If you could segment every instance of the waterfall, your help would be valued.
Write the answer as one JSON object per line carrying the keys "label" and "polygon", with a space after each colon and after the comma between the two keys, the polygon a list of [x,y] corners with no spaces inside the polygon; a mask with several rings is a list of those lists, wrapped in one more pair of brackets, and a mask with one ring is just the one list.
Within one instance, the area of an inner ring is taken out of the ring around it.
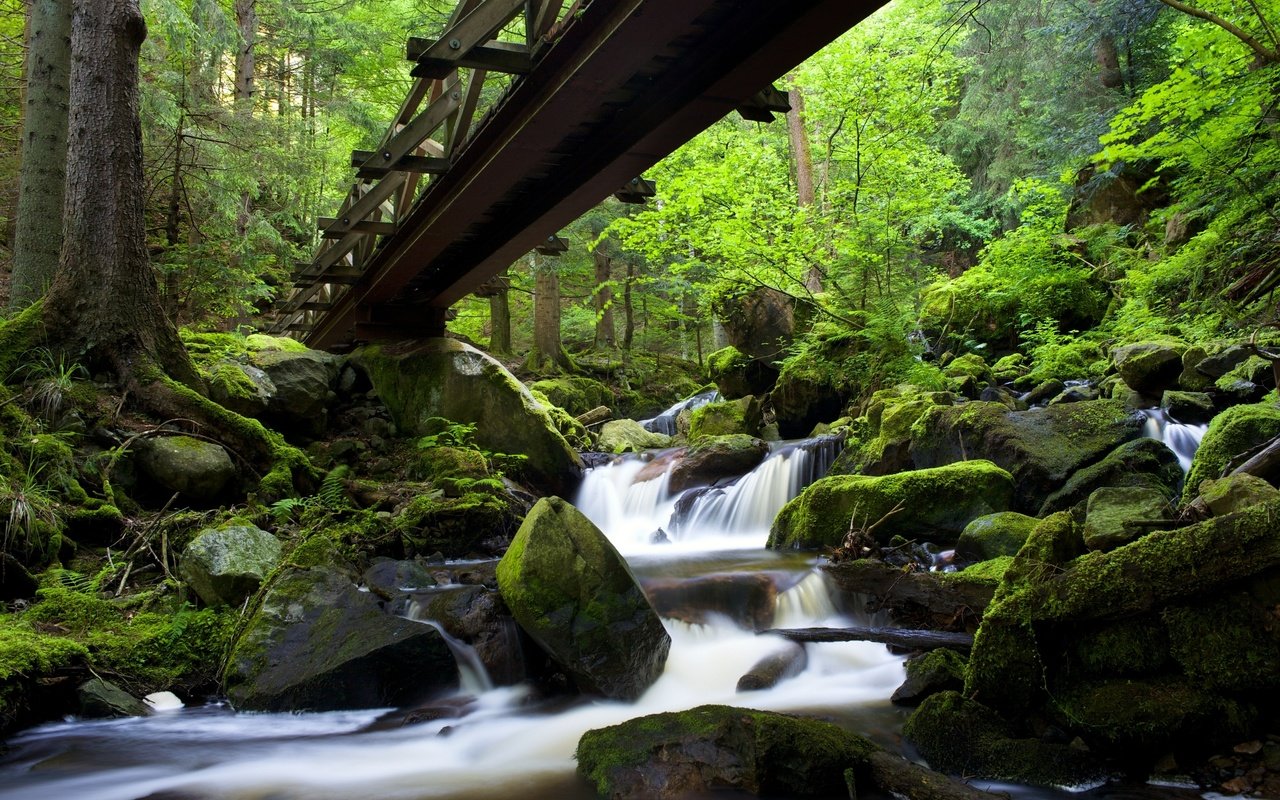
{"label": "waterfall", "polygon": [[495,688],[484,664],[473,647],[449,634],[439,622],[425,617],[423,605],[415,598],[409,602],[405,617],[413,621],[431,626],[438,631],[453,655],[459,671],[459,685],[462,691],[468,694],[477,695],[491,691]]}
{"label": "waterfall", "polygon": [[687,409],[691,411],[722,398],[717,390],[711,390],[677,402],[657,416],[649,419],[640,420],[640,424],[648,431],[673,436],[677,434],[676,420],[680,412]]}
{"label": "waterfall", "polygon": [[1208,424],[1188,424],[1176,422],[1164,409],[1155,408],[1145,410],[1146,420],[1143,433],[1147,437],[1161,441],[1174,452],[1184,473],[1189,472],[1193,458],[1208,428]]}

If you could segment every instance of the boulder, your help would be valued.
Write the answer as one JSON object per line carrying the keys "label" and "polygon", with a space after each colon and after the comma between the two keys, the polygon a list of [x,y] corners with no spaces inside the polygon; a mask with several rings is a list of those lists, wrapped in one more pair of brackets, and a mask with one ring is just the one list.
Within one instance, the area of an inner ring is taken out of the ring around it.
{"label": "boulder", "polygon": [[904,682],[891,696],[891,702],[901,705],[917,705],[929,696],[944,691],[959,691],[963,689],[964,681],[965,659],[953,650],[940,648],[919,655],[908,660],[905,666],[906,677]]}
{"label": "boulder", "polygon": [[265,414],[277,390],[267,373],[258,367],[233,361],[224,361],[214,366],[207,378],[210,399],[228,409],[242,415],[257,418]]}
{"label": "boulder", "polygon": [[1199,488],[1200,498],[1215,516],[1227,515],[1280,497],[1280,491],[1265,480],[1250,474],[1241,473],[1230,475],[1218,480],[1208,479],[1202,482]]}
{"label": "boulder", "polygon": [[446,633],[472,647],[491,680],[497,685],[513,685],[525,679],[528,673],[520,640],[519,628],[498,592],[486,585],[459,585],[455,584],[412,594],[407,609],[409,617],[416,619],[430,619],[443,628]]}
{"label": "boulder", "polygon": [[720,706],[702,706],[686,711],[645,716],[606,728],[589,731],[580,739],[576,754],[579,774],[592,783],[601,797],[643,800],[672,800],[726,790],[753,795],[788,797],[825,797],[846,796],[845,769],[865,763],[877,749],[872,743],[831,723],[802,719],[773,713]]}
{"label": "boulder", "polygon": [[571,415],[580,415],[601,406],[611,407],[617,402],[613,393],[607,386],[589,377],[573,375],[540,380],[530,385],[530,389],[543,395],[554,405],[565,410]]}
{"label": "boulder", "polygon": [[979,383],[990,383],[992,379],[992,370],[981,356],[973,353],[959,356],[948,363],[943,369],[944,376],[954,379],[961,379],[967,377],[971,377]]}
{"label": "boulder", "polygon": [[279,427],[311,436],[317,436],[323,433],[327,425],[328,407],[336,397],[333,387],[343,364],[343,358],[325,352],[308,349],[260,349],[251,355],[252,365],[265,373],[275,390],[269,397],[265,416]]}
{"label": "boulder", "polygon": [[1157,394],[1175,385],[1182,370],[1182,356],[1185,346],[1158,342],[1125,345],[1112,350],[1112,360],[1124,383],[1136,391],[1146,394]]}
{"label": "boulder", "polygon": [[387,614],[376,594],[360,590],[343,569],[324,565],[305,568],[287,568],[278,572],[235,642],[225,674],[226,692],[238,710],[273,711],[314,711],[405,706],[458,685],[457,665],[444,639],[434,627]]}
{"label": "boulder", "polygon": [[1182,371],[1178,379],[1178,384],[1184,391],[1200,392],[1213,387],[1214,379],[1197,368],[1208,356],[1206,348],[1198,346],[1191,346],[1184,352],[1182,360]]}
{"label": "boulder", "polygon": [[696,486],[712,484],[721,479],[744,475],[760,464],[769,453],[769,446],[763,440],[743,434],[699,438],[689,447],[671,470],[669,490],[674,493]]}
{"label": "boulder", "polygon": [[1252,402],[1261,399],[1266,393],[1267,389],[1275,386],[1276,380],[1271,362],[1254,354],[1214,382],[1215,389],[1238,402]]}
{"label": "boulder", "polygon": [[116,685],[101,678],[94,678],[79,685],[76,690],[81,715],[87,718],[111,718],[148,716],[151,712],[150,708],[141,700],[133,696]]}
{"label": "boulder", "polygon": [[457,340],[438,338],[391,346],[366,346],[352,355],[352,361],[365,370],[401,433],[422,436],[426,422],[434,416],[476,425],[475,440],[480,447],[493,452],[526,455],[525,477],[543,489],[568,493],[581,477],[582,463],[576,452],[568,445],[541,403],[495,359]]}
{"label": "boulder", "polygon": [[1076,385],[1070,386],[1049,401],[1048,406],[1054,406],[1069,403],[1085,402],[1099,399],[1102,395],[1096,387]]}
{"label": "boulder", "polygon": [[1202,480],[1221,477],[1232,459],[1280,435],[1280,404],[1263,402],[1258,404],[1236,406],[1228,409],[1214,418],[1197,449],[1187,476],[1183,496],[1184,503],[1196,497]]}
{"label": "boulder", "polygon": [[1174,452],[1160,441],[1144,437],[1122,444],[1097,463],[1074,473],[1060,489],[1049,495],[1039,509],[1038,516],[1043,517],[1055,512],[1069,509],[1079,503],[1085,502],[1095,490],[1104,487],[1145,487],[1159,489],[1172,498],[1184,476]]}
{"label": "boulder", "polygon": [[371,566],[364,571],[361,581],[368,590],[384,600],[393,600],[402,596],[409,592],[430,588],[436,586],[436,581],[421,562],[410,560],[397,560],[383,557],[375,559]]}
{"label": "boulder", "polygon": [[671,640],[624,560],[594,524],[568,502],[556,497],[541,499],[529,513],[497,567],[498,588],[517,622],[573,679],[581,690],[610,698],[634,700],[662,674]]}
{"label": "boulder", "polygon": [[1026,375],[1030,367],[1027,357],[1020,353],[1013,353],[999,358],[992,367],[992,379],[999,383],[1010,383]]}
{"label": "boulder", "polygon": [[1063,381],[1056,379],[1049,379],[1039,384],[1023,396],[1022,400],[1030,406],[1034,406],[1047,403],[1067,389]]}
{"label": "boulder", "polygon": [[137,464],[142,474],[165,491],[178,494],[189,503],[210,504],[222,498],[237,475],[236,469],[227,451],[217,444],[186,436],[167,436],[139,440],[137,447]]}
{"label": "boulder", "polygon": [[1200,374],[1214,381],[1226,375],[1256,354],[1252,347],[1242,344],[1234,344],[1221,349],[1211,354],[1205,354],[1202,348],[1198,348],[1200,357],[1190,367]]}
{"label": "boulder", "polygon": [[730,344],[749,357],[767,362],[778,360],[791,342],[795,331],[795,299],[777,290],[762,287],[736,297],[724,297],[714,309]]}
{"label": "boulder", "polygon": [[758,396],[769,392],[777,382],[779,370],[770,363],[754,359],[730,345],[707,356],[708,375],[724,398],[732,400],[750,395]]}
{"label": "boulder", "polygon": [[600,431],[597,447],[603,452],[614,453],[639,452],[650,449],[658,449],[672,447],[672,437],[648,431],[638,421],[627,419],[607,421]]}
{"label": "boulder", "polygon": [[792,358],[785,362],[769,398],[774,411],[781,435],[785,438],[802,437],[817,424],[842,416],[851,390],[840,381],[832,365],[841,363],[854,352],[854,345],[844,347],[832,347],[833,352],[813,354],[806,358]]}
{"label": "boulder", "polygon": [[180,559],[179,573],[207,606],[238,606],[248,597],[256,592],[264,579],[279,563],[281,551],[280,542],[271,534],[252,525],[230,525],[202,530],[185,548]]}
{"label": "boulder", "polygon": [[654,608],[663,618],[674,619],[693,625],[710,624],[715,616],[729,619],[743,629],[759,631],[773,626],[777,607],[778,587],[773,576],[759,572],[724,572],[690,578],[657,579],[646,581],[644,589]]}
{"label": "boulder", "polygon": [[955,397],[952,393],[926,391],[911,385],[902,385],[889,389],[877,391],[868,404],[865,417],[854,423],[850,440],[832,464],[829,474],[836,475],[846,474],[887,475],[911,469],[913,465],[910,454],[912,430],[917,421],[935,407],[954,405]]}
{"label": "boulder", "polygon": [[1083,534],[1085,546],[1091,550],[1110,550],[1128,543],[1153,530],[1157,530],[1171,518],[1171,505],[1167,494],[1158,489],[1147,487],[1106,487],[1095,490],[1089,497]]}
{"label": "boulder", "polygon": [[1014,512],[999,512],[976,518],[966,525],[956,543],[956,550],[963,555],[979,561],[989,560],[1002,556],[1014,556],[1020,550],[1038,522],[1036,518]]}
{"label": "boulder", "polygon": [[1215,414],[1214,402],[1211,396],[1203,392],[1195,392],[1167,390],[1162,396],[1160,407],[1170,415],[1176,421],[1189,424],[1209,422]]}
{"label": "boulder", "polygon": [[732,401],[712,402],[693,410],[688,435],[690,440],[694,441],[702,437],[741,434],[756,436],[761,432],[762,412],[760,402],[753,396],[748,396]]}
{"label": "boulder", "polygon": [[781,510],[772,526],[768,545],[774,548],[838,547],[852,526],[872,525],[901,505],[874,534],[884,544],[894,535],[923,536],[939,543],[954,542],[967,524],[977,517],[1009,509],[1013,499],[1013,482],[1009,473],[988,461],[968,461],[937,468],[911,471],[887,476],[830,476],[814,483]]}
{"label": "boulder", "polygon": [[1144,418],[1126,411],[1121,403],[1112,399],[1065,404],[1022,412],[1009,412],[1003,405],[979,402],[932,409],[912,426],[911,460],[916,469],[941,466],[971,459],[985,459],[1011,472],[1015,483],[1015,510],[1034,515],[1048,496],[1060,488],[1073,473],[1098,461],[1123,443],[1141,436]]}

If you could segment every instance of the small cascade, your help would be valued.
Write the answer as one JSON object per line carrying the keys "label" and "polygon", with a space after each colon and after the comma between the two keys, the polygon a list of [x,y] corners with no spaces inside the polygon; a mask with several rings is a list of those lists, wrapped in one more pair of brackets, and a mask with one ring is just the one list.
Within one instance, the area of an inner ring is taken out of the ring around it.
{"label": "small cascade", "polygon": [[1144,431],[1145,436],[1161,441],[1174,452],[1184,473],[1189,472],[1193,458],[1208,428],[1207,424],[1188,424],[1176,422],[1164,409],[1155,408],[1145,410],[1146,420]]}
{"label": "small cascade", "polygon": [[473,695],[478,695],[492,691],[495,687],[484,664],[473,647],[451,635],[436,621],[423,618],[423,608],[416,598],[410,602],[405,615],[410,620],[431,626],[438,631],[453,655],[459,671],[459,685],[463,692]]}
{"label": "small cascade", "polygon": [[793,586],[777,595],[773,628],[793,628],[813,625],[815,620],[822,622],[837,617],[839,613],[833,600],[834,595],[830,580],[824,572],[815,569]]}
{"label": "small cascade", "polygon": [[720,399],[719,391],[711,390],[680,401],[671,406],[656,417],[640,421],[641,425],[650,432],[673,436],[677,433],[676,421],[680,412],[687,409],[691,411]]}

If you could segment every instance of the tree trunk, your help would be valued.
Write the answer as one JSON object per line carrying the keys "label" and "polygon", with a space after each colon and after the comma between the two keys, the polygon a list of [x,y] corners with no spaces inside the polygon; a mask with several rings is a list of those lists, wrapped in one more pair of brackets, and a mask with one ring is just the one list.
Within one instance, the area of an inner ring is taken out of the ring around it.
{"label": "tree trunk", "polygon": [[612,260],[607,254],[604,242],[600,242],[594,252],[595,278],[596,289],[594,299],[596,322],[594,346],[596,350],[611,350],[616,346],[615,327],[612,305],[613,301],[612,289],[609,284],[611,277]]}
{"label": "tree trunk", "polygon": [[44,295],[57,271],[62,239],[62,219],[67,160],[68,115],[67,109],[71,61],[71,0],[32,0],[30,14],[30,33],[27,66],[28,79],[23,130],[19,198],[16,219],[10,307],[16,309],[30,305]]}
{"label": "tree trunk", "polygon": [[[256,0],[235,0],[234,9],[238,30],[241,40],[237,53],[234,89],[234,102],[236,118],[244,124],[252,119],[253,105],[256,92],[254,48],[256,44],[257,31]],[[237,238],[243,239],[252,212],[253,202],[251,194],[247,191],[242,194],[236,220]]]}
{"label": "tree trunk", "polygon": [[93,364],[112,368],[123,377],[148,381],[156,377],[146,374],[156,365],[171,377],[190,385],[199,385],[199,379],[174,326],[165,318],[146,250],[141,136],[138,112],[138,55],[147,31],[136,0],[75,0],[72,20],[68,157],[62,252],[59,269],[46,298],[44,314],[50,337],[73,355],[86,355]]}
{"label": "tree trunk", "polygon": [[[803,90],[793,82],[789,88],[788,99],[791,108],[786,115],[788,135],[793,158],[797,190],[797,200],[799,208],[812,210],[816,199],[812,155],[805,124]],[[812,264],[806,275],[804,288],[811,293],[819,293],[823,290],[822,273],[817,264]]]}
{"label": "tree trunk", "polygon": [[1120,66],[1119,54],[1113,36],[1103,36],[1095,43],[1094,50],[1095,61],[1098,67],[1098,80],[1104,89],[1122,89],[1124,85],[1124,76]]}
{"label": "tree trunk", "polygon": [[511,320],[508,283],[505,276],[497,279],[500,285],[494,293],[489,296],[491,334],[490,343],[490,351],[495,353],[506,354],[510,353],[512,349],[511,332]]}
{"label": "tree trunk", "polygon": [[634,309],[632,298],[632,287],[634,276],[634,265],[628,260],[626,280],[624,287],[624,330],[622,348],[625,354],[629,355],[633,344],[635,328]]}
{"label": "tree trunk", "polygon": [[533,256],[535,280],[534,303],[534,342],[529,361],[535,369],[550,368],[566,368],[570,366],[562,344],[560,327],[561,322],[560,296],[558,275],[553,266],[537,264],[537,259]]}

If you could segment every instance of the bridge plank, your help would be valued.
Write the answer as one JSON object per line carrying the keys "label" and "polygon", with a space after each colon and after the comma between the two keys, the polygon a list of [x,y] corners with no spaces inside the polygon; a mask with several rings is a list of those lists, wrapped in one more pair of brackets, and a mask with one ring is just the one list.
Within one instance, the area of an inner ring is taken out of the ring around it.
{"label": "bridge plank", "polygon": [[409,37],[407,47],[407,59],[418,63],[411,73],[415,78],[445,74],[456,68],[471,68],[520,75],[529,73],[533,66],[532,52],[527,45],[497,41],[475,47],[467,54],[454,59],[431,58],[425,55],[436,45],[438,41],[417,37]]}

